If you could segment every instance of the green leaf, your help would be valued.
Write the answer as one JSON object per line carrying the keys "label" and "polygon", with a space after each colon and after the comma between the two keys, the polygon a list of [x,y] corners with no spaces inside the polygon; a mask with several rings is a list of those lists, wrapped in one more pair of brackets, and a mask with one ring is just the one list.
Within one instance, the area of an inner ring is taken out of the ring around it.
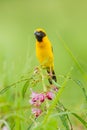
{"label": "green leaf", "polygon": [[22,91],[22,95],[24,99],[24,97],[26,92],[29,85],[29,81],[27,81],[24,85]]}
{"label": "green leaf", "polygon": [[61,115],[60,118],[62,122],[62,123],[66,130],[70,130],[67,118],[67,115]]}
{"label": "green leaf", "polygon": [[22,79],[20,80],[16,81],[18,82],[13,83],[10,85],[0,90],[0,94],[3,94],[9,89],[17,84],[19,84],[19,83],[27,81],[28,83],[29,79]]}
{"label": "green leaf", "polygon": [[87,122],[75,113],[70,113],[77,118],[84,126],[86,129],[87,127]]}
{"label": "green leaf", "polygon": [[86,100],[87,103],[87,97],[86,90],[83,84],[80,80],[72,80],[79,86],[80,86],[83,92],[84,96]]}
{"label": "green leaf", "polygon": [[6,91],[12,87],[13,86],[8,86],[4,88],[5,89],[0,90],[0,95],[5,93]]}

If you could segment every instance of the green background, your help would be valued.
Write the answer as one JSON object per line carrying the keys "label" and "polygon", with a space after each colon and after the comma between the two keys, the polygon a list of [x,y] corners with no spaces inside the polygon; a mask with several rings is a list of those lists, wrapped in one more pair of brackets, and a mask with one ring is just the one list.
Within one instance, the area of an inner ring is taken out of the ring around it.
{"label": "green background", "polygon": [[[37,28],[44,28],[52,44],[54,52],[54,56],[55,70],[57,77],[57,78],[59,82],[58,75],[66,75],[70,70],[72,66],[73,68],[72,75],[73,79],[79,80],[83,82],[83,80],[78,70],[73,61],[65,49],[59,37],[60,36],[65,42],[73,53],[84,70],[86,73],[87,71],[87,1],[85,0],[35,0],[0,0],[0,87],[5,86],[18,80],[22,74],[30,70],[31,70],[39,64],[36,58],[35,51],[35,43],[34,30]],[[82,106],[84,101],[84,97],[82,91],[76,84],[69,82],[62,95],[61,99],[65,106],[72,110],[75,109],[75,110],[79,110]]]}

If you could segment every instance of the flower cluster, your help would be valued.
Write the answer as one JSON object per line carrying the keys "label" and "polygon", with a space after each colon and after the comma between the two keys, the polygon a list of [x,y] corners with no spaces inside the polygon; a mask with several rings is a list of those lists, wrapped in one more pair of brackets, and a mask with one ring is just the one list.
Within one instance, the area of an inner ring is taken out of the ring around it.
{"label": "flower cluster", "polygon": [[32,113],[36,116],[34,117],[38,117],[42,112],[43,111],[37,108],[32,108]]}
{"label": "flower cluster", "polygon": [[45,95],[42,93],[40,93],[32,92],[30,101],[29,101],[31,105],[33,105],[37,107],[41,105],[42,101],[43,103],[45,99]]}
{"label": "flower cluster", "polygon": [[42,103],[46,101],[44,100],[52,100],[54,97],[55,96],[54,91],[57,91],[59,89],[57,87],[53,86],[52,85],[52,90],[45,92],[41,93],[33,92],[33,90],[30,97],[32,98],[29,100],[30,105],[31,104],[33,108],[32,107],[32,112],[36,118],[37,117],[42,113],[41,107],[40,109]]}

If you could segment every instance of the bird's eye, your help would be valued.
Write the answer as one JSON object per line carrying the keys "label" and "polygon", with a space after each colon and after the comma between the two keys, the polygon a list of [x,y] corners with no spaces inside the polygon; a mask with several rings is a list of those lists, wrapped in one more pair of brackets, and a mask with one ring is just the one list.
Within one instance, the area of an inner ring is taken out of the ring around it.
{"label": "bird's eye", "polygon": [[46,36],[46,34],[42,31],[39,32],[42,37]]}

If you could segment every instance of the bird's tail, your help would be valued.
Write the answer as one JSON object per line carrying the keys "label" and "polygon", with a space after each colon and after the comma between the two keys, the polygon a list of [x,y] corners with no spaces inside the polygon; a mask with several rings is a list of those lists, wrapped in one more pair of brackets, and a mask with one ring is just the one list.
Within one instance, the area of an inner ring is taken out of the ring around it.
{"label": "bird's tail", "polygon": [[56,77],[55,72],[52,68],[52,71],[51,69],[47,69],[47,73],[49,74],[48,80],[50,84],[52,84],[52,80],[55,80],[53,81],[57,82],[57,78]]}

